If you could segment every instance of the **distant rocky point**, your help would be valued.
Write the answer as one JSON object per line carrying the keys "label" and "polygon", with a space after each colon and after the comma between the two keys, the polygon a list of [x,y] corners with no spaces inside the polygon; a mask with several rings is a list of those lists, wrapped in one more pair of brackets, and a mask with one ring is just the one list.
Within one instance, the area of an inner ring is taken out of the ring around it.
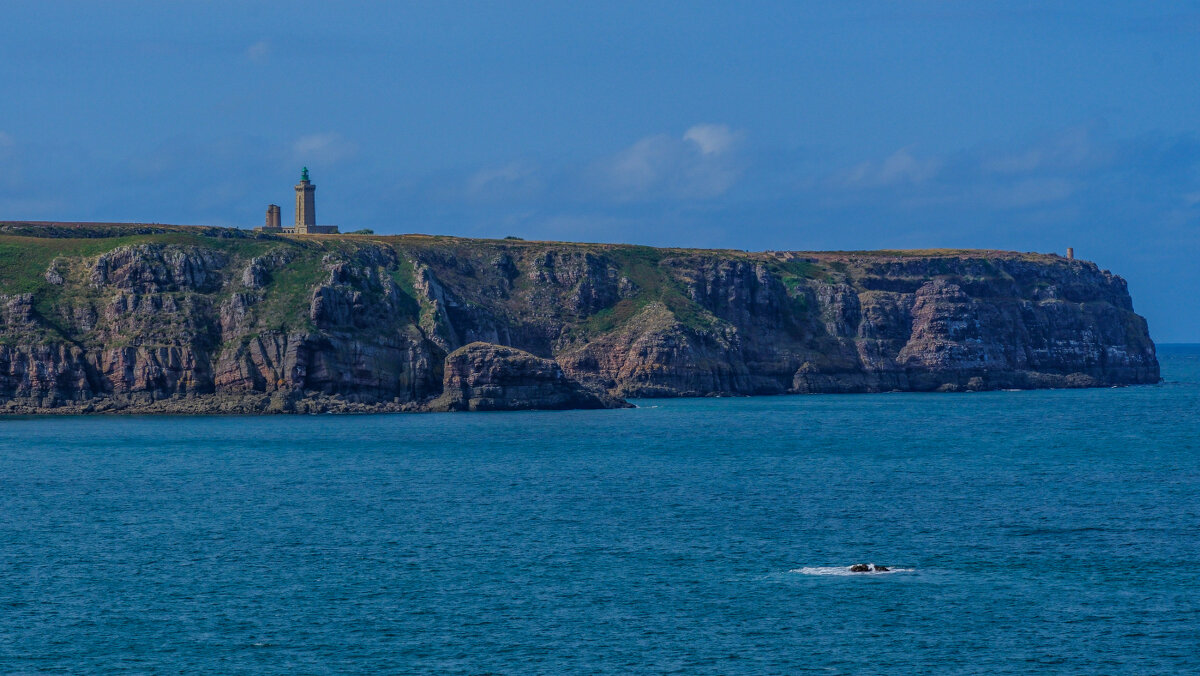
{"label": "distant rocky point", "polygon": [[0,413],[146,412],[178,413],[339,412],[601,408],[624,406],[623,398],[900,391],[967,391],[1006,388],[1085,387],[1156,383],[1160,372],[1145,321],[1134,312],[1124,280],[1085,261],[1040,254],[969,250],[842,252],[748,252],[407,235],[285,235],[225,228],[135,224],[0,222]]}

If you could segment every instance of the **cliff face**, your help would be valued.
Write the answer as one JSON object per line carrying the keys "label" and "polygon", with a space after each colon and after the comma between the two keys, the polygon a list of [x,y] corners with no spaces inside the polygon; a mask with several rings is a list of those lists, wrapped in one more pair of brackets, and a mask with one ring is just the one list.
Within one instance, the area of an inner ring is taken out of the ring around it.
{"label": "cliff face", "polygon": [[429,404],[429,409],[439,411],[485,411],[541,409],[594,409],[623,407],[629,405],[606,394],[590,390],[567,378],[555,360],[542,358],[514,348],[476,341],[455,351],[446,357],[442,395]]}
{"label": "cliff face", "polygon": [[[1158,363],[1144,320],[1134,313],[1124,280],[1087,262],[1042,255],[975,251],[832,253],[755,253],[412,236],[276,237],[218,228],[0,224],[0,406],[7,410],[287,411],[460,409],[490,398],[463,389],[463,382],[493,377],[463,371],[469,360],[455,350],[479,341],[531,353],[516,371],[497,370],[494,377],[517,374],[522,394],[562,395],[582,385],[613,406],[617,397],[1105,386],[1158,382]],[[483,408],[557,407],[534,397],[519,405],[490,400]]]}

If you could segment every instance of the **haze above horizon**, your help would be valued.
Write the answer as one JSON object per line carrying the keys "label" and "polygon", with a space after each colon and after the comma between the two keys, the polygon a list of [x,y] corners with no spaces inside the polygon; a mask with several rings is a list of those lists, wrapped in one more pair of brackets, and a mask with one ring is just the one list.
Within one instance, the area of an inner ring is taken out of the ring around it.
{"label": "haze above horizon", "polygon": [[0,81],[9,101],[0,117],[0,220],[196,223],[249,227],[260,225],[268,202],[288,206],[301,165],[311,168],[322,221],[378,232],[634,243],[660,246],[792,250],[967,248],[1064,253],[1067,247],[1124,277],[1157,342],[1200,341],[1200,235],[1200,115],[1200,3],[1025,3],[871,2],[829,7],[822,3],[518,3],[294,3],[47,2],[11,5],[0,28]]}

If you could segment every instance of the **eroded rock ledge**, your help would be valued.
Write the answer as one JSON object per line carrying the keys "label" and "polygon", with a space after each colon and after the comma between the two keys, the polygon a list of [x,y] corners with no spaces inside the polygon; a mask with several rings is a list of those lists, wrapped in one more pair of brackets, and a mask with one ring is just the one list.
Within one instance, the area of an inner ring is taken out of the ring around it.
{"label": "eroded rock ledge", "polygon": [[1159,382],[1158,362],[1145,322],[1134,310],[1123,279],[1088,262],[1046,255],[985,251],[827,253],[718,251],[417,236],[251,237],[230,229],[102,224],[0,224],[0,349],[0,413],[145,412],[211,413],[493,410],[622,406],[621,397],[694,396],[1108,386]]}
{"label": "eroded rock ledge", "polygon": [[555,361],[541,358],[518,349],[481,342],[474,342],[450,353],[445,360],[443,393],[428,406],[433,411],[484,411],[594,409],[628,407],[626,402],[601,392],[589,390],[567,377]]}

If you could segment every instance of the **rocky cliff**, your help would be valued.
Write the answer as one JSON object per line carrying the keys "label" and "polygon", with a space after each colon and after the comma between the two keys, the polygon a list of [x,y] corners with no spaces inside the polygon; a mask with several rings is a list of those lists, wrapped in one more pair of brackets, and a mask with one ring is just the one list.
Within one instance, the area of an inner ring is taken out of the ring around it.
{"label": "rocky cliff", "polygon": [[421,410],[475,408],[561,408],[585,401],[610,406],[630,397],[1104,386],[1158,382],[1158,365],[1144,319],[1134,313],[1124,280],[1090,263],[1056,256],[992,251],[889,251],[852,253],[740,252],[419,236],[273,236],[230,229],[148,225],[0,223],[0,410],[9,412],[118,410],[198,412]]}
{"label": "rocky cliff", "polygon": [[442,395],[428,405],[434,411],[487,411],[541,409],[594,409],[626,407],[627,403],[601,392],[593,391],[569,379],[554,360],[539,357],[515,348],[480,342],[475,342],[456,350],[446,357]]}

